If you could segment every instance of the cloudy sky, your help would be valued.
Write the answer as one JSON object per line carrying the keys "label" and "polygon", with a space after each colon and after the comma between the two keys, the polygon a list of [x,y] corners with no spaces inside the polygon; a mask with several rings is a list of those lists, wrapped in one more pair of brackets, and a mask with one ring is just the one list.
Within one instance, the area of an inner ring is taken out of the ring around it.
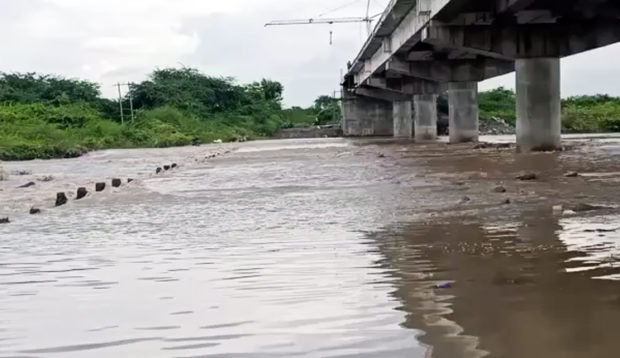
{"label": "cloudy sky", "polygon": [[[210,75],[235,77],[239,82],[249,82],[265,77],[280,81],[285,85],[285,104],[308,106],[318,95],[331,93],[337,88],[341,69],[359,52],[366,30],[362,24],[333,25],[334,45],[329,45],[330,25],[293,26],[264,28],[264,23],[274,19],[304,18],[315,17],[327,12],[324,16],[361,16],[365,11],[365,0],[73,0],[0,0],[0,72],[42,72],[92,80],[99,83],[105,95],[114,96],[113,83],[143,80],[155,67],[182,66],[195,67]],[[606,93],[620,96],[620,68],[617,64],[620,57],[620,44],[563,60],[563,95]],[[499,86],[513,87],[514,75],[509,75],[483,82],[481,89]],[[371,0],[371,13],[380,13],[389,0]],[[332,12],[328,11],[347,4],[351,5]]]}

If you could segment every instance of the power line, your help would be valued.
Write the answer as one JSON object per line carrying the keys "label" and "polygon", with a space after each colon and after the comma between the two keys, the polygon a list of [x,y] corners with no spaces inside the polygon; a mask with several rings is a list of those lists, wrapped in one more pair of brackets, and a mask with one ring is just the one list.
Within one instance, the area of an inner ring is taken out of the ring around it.
{"label": "power line", "polygon": [[351,2],[350,2],[332,9],[320,14],[317,16],[315,17],[321,17],[333,12],[340,10],[352,5],[360,2],[362,0],[355,0]]}

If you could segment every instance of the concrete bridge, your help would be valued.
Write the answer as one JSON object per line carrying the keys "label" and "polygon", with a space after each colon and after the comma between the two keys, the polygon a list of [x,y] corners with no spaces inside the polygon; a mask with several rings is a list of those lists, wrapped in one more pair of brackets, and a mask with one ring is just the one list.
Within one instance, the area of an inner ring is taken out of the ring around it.
{"label": "concrete bridge", "polygon": [[560,84],[560,58],[611,44],[620,41],[620,0],[392,0],[373,32],[353,62],[348,64],[348,71],[343,80],[343,131],[346,136],[392,135],[398,137],[415,137],[416,140],[434,140],[437,136],[436,95],[447,91],[449,99],[449,129],[451,143],[474,141],[478,140],[478,115],[477,90],[479,81],[516,71],[517,121],[517,147],[522,151],[551,150],[560,148],[561,132]]}

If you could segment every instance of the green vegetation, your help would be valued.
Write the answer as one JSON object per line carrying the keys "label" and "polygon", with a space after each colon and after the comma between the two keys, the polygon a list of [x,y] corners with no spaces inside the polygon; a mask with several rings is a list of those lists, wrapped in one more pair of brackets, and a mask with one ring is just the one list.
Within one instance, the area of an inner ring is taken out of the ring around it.
{"label": "green vegetation", "polygon": [[[204,75],[193,68],[155,70],[146,81],[131,86],[130,91],[136,113],[135,121],[131,122],[126,114],[124,123],[121,123],[118,101],[101,98],[98,85],[91,82],[30,73],[26,74],[0,74],[0,160],[20,160],[79,156],[89,150],[110,148],[161,147],[192,144],[198,142],[211,142],[217,139],[225,141],[268,137],[281,128],[313,125],[323,112],[334,109],[321,107],[282,109],[281,105],[283,88],[280,83],[269,80],[239,86],[232,78],[217,78]],[[128,95],[123,101],[124,108],[129,108]]]}
{"label": "green vegetation", "polygon": [[[102,98],[97,84],[91,82],[32,73],[22,74],[0,74],[0,160],[19,160],[78,156],[89,150],[111,148],[150,147],[163,147],[213,141],[219,139],[226,141],[269,137],[281,128],[300,127],[338,122],[341,116],[339,100],[327,96],[320,96],[312,107],[283,109],[281,105],[283,88],[280,83],[266,79],[246,85],[237,84],[232,78],[211,77],[189,68],[155,70],[147,80],[130,86],[130,93],[136,113],[135,121],[121,121],[118,101]],[[620,131],[620,98],[600,95],[567,98],[562,101],[564,131],[571,132]],[[501,118],[514,125],[515,121],[515,93],[511,90],[499,88],[480,93],[479,100],[481,119]],[[447,99],[441,96],[438,106],[441,113],[447,112]],[[129,109],[129,95],[121,103]]]}
{"label": "green vegetation", "polygon": [[493,117],[500,118],[513,125],[515,124],[516,118],[516,99],[514,91],[500,87],[492,90],[480,92],[478,96],[480,115],[481,120],[485,120]]}
{"label": "green vegetation", "polygon": [[[620,131],[620,98],[606,95],[597,95],[593,96],[582,96],[566,98],[562,100],[562,120],[564,132],[611,132]],[[514,126],[516,119],[516,99],[514,91],[501,88],[479,93],[479,100],[480,116],[481,120],[486,120],[494,117],[503,119]]]}

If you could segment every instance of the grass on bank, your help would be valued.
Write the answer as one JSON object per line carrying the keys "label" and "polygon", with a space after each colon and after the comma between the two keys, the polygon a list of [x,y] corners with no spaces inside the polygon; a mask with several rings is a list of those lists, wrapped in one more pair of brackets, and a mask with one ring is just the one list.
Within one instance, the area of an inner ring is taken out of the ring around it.
{"label": "grass on bank", "polygon": [[207,143],[215,140],[232,141],[244,137],[249,139],[267,137],[281,126],[283,121],[276,115],[268,116],[258,120],[254,117],[240,114],[215,114],[207,119],[201,119],[184,113],[172,107],[166,106],[150,110],[138,111],[135,123],[127,122],[123,124],[102,118],[98,112],[86,105],[70,105],[52,106],[40,104],[20,104],[0,107],[0,160],[27,160],[37,158],[43,159],[78,156],[86,151],[110,148],[163,147],[188,145],[196,141]]}
{"label": "grass on bank", "polygon": [[[597,95],[593,96],[582,96],[570,97],[562,100],[562,121],[563,131],[568,133],[585,132],[616,132],[620,131],[620,98],[606,95]],[[516,123],[516,97],[514,91],[506,89],[500,87],[496,89],[479,93],[480,120],[486,120],[493,117],[502,119],[514,126]]]}

